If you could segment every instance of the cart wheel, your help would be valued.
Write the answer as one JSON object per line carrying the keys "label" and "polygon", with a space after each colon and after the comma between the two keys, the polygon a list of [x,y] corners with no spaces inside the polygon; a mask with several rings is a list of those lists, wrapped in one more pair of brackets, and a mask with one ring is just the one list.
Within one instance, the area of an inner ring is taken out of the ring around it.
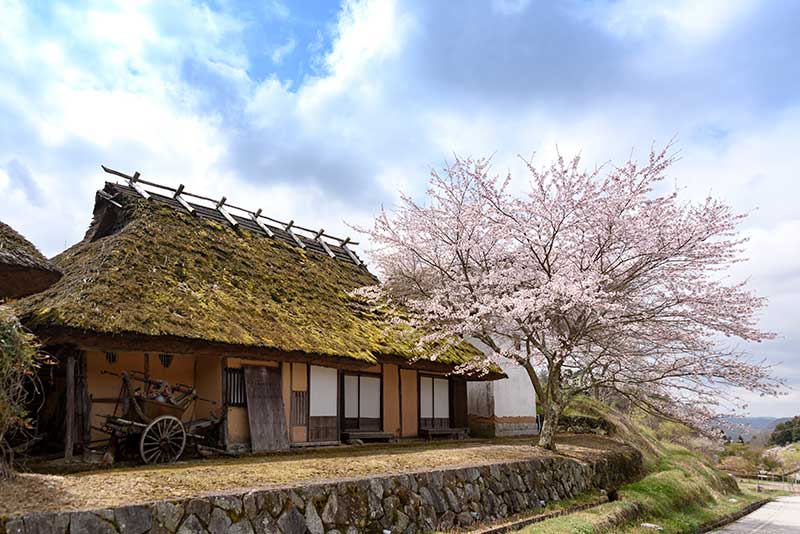
{"label": "cart wheel", "polygon": [[140,442],[140,454],[142,459],[146,464],[163,463],[171,463],[177,461],[184,449],[186,441],[186,433],[183,423],[176,417],[169,415],[164,415],[156,418],[143,431]]}

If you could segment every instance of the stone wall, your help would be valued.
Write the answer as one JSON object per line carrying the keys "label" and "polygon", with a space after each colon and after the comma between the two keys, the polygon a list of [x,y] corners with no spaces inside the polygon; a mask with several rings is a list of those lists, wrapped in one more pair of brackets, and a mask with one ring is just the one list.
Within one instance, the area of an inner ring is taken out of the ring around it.
{"label": "stone wall", "polygon": [[562,415],[559,419],[557,432],[562,433],[586,434],[609,435],[613,435],[616,431],[616,426],[606,419],[598,417],[579,415]]}
{"label": "stone wall", "polygon": [[101,510],[35,514],[0,521],[0,533],[15,534],[152,533],[323,534],[346,534],[383,532],[412,533],[468,527],[477,522],[504,518],[521,511],[533,511],[552,501],[563,500],[596,486],[610,491],[639,475],[642,468],[641,456],[631,448],[605,453],[595,464],[562,457],[542,458],[516,462],[322,483],[263,488],[242,493],[231,493]]}

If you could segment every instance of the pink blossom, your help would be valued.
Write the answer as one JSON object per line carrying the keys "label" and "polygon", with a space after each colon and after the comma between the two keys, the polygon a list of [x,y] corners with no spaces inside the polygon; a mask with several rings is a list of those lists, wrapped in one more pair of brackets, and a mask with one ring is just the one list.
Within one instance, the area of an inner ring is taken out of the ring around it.
{"label": "pink blossom", "polygon": [[673,159],[666,148],[641,164],[629,159],[623,166],[583,170],[578,157],[568,160],[560,156],[544,169],[526,162],[530,185],[522,195],[510,193],[510,178],[491,175],[488,160],[458,159],[441,174],[433,171],[424,205],[405,195],[396,211],[382,211],[367,233],[375,247],[369,254],[383,277],[382,285],[360,291],[364,297],[397,301],[410,313],[409,323],[431,325],[436,331],[421,342],[476,338],[492,349],[484,357],[460,370],[484,371],[501,358],[525,367],[546,415],[540,444],[552,449],[555,421],[572,398],[604,389],[649,411],[699,425],[720,411],[737,406],[732,387],[775,394],[780,386],[766,365],[735,349],[735,341],[760,342],[775,336],[758,328],[757,313],[767,302],[749,290],[744,282],[731,280],[724,270],[742,260],[743,239],[736,228],[744,217],[713,197],[697,204],[680,201],[676,192],[659,193]]}

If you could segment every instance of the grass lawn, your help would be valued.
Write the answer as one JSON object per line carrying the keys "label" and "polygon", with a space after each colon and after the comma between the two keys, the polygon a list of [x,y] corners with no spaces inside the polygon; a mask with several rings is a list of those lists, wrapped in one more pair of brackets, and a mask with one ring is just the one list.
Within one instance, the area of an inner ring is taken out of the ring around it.
{"label": "grass lawn", "polygon": [[[127,504],[200,495],[205,493],[292,483],[311,480],[319,481],[352,477],[521,460],[546,456],[550,453],[532,445],[532,437],[527,439],[473,440],[458,442],[421,442],[360,446],[347,446],[268,455],[188,461],[164,466],[143,466],[109,469],[64,475],[24,474],[0,485],[0,515],[39,511],[92,509]],[[580,457],[595,456],[599,450],[620,446],[616,442],[597,436],[565,436],[560,439],[560,453]]]}

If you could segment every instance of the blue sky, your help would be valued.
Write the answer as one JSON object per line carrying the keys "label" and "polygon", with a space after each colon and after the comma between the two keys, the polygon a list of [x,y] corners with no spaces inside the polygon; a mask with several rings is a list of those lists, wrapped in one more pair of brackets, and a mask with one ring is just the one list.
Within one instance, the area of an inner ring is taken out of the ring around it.
{"label": "blue sky", "polygon": [[[400,190],[421,194],[430,169],[457,155],[494,155],[497,171],[521,172],[516,155],[535,153],[543,163],[559,148],[564,153],[582,152],[588,164],[619,160],[675,138],[681,157],[673,176],[687,199],[699,199],[711,193],[752,214],[744,225],[751,262],[737,271],[772,300],[763,325],[781,337],[753,351],[780,366],[779,374],[800,385],[800,326],[795,309],[800,295],[800,190],[795,174],[800,167],[800,45],[799,1],[570,1],[498,0],[454,2],[407,1],[297,2],[190,1],[46,2],[0,0],[0,218],[25,234],[51,256],[80,239],[89,222],[94,191],[103,185],[100,163],[212,195],[265,210],[268,214],[344,234],[351,233],[345,223],[366,224],[382,204],[391,206]],[[800,394],[794,391],[777,402],[752,398],[753,414],[790,416],[800,411]]]}

